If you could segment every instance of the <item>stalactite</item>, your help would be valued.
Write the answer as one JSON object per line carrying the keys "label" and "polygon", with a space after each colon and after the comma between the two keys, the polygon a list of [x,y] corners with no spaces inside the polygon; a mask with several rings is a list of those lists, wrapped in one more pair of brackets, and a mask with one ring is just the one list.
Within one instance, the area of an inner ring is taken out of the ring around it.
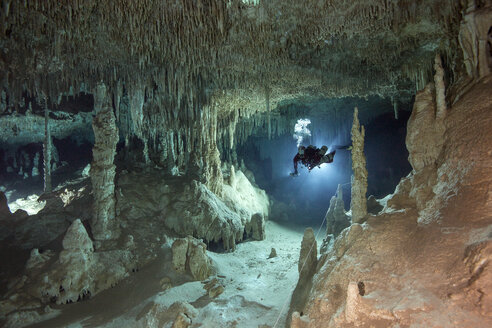
{"label": "stalactite", "polygon": [[398,100],[393,97],[392,96],[391,101],[393,106],[394,114],[395,119],[398,120]]}
{"label": "stalactite", "polygon": [[360,126],[358,118],[358,110],[355,106],[353,123],[351,132],[352,138],[352,166],[353,174],[351,188],[351,200],[352,222],[355,223],[361,223],[366,219],[367,213],[367,202],[366,198],[367,186],[367,177],[368,175],[366,167],[366,161],[364,153],[364,145],[365,131],[364,126]]}
{"label": "stalactite", "polygon": [[[407,96],[424,87],[431,77],[433,50],[441,40],[452,38],[455,26],[446,26],[458,9],[456,3],[429,9],[426,1],[400,3],[388,0],[372,0],[351,5],[346,2],[307,0],[295,7],[292,1],[262,2],[258,5],[236,1],[230,4],[220,0],[199,2],[181,1],[172,4],[165,2],[129,1],[112,2],[78,1],[66,3],[53,0],[31,0],[26,6],[14,1],[5,1],[4,30],[0,40],[11,55],[0,58],[0,83],[8,106],[12,108],[20,101],[25,85],[28,92],[45,92],[48,97],[55,97],[72,87],[77,92],[83,88],[93,89],[101,80],[112,89],[117,119],[127,140],[134,134],[144,142],[150,155],[166,148],[169,154],[155,156],[173,164],[169,167],[183,169],[188,165],[190,152],[202,150],[205,157],[216,165],[215,149],[233,149],[234,145],[245,141],[248,135],[263,128],[268,138],[285,132],[286,123],[274,116],[273,111],[282,100],[308,95],[331,97],[349,95],[389,95],[405,91]],[[129,97],[130,115],[122,119],[122,97]],[[241,124],[240,119],[249,117],[258,111],[267,113],[251,122]],[[421,30],[423,21],[430,30],[417,37],[408,31]],[[12,36],[5,34],[5,27],[10,27]],[[319,5],[326,9],[320,14]]]}

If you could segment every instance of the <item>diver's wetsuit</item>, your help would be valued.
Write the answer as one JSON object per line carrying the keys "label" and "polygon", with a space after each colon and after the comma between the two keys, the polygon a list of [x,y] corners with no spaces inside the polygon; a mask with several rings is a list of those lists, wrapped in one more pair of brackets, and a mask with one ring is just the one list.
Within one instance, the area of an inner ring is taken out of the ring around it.
{"label": "diver's wetsuit", "polygon": [[334,156],[336,152],[334,149],[334,151],[328,154],[324,155],[322,155],[318,152],[317,151],[311,163],[307,165],[309,171],[316,167],[317,166],[324,163],[332,163],[334,159]]}
{"label": "diver's wetsuit", "polygon": [[317,166],[324,163],[332,163],[334,158],[336,150],[326,155],[320,155],[320,149],[313,148],[315,146],[310,146],[304,150],[304,155],[297,153],[293,160],[294,166],[294,174],[297,175],[298,173],[298,162],[301,161],[303,165],[305,165],[308,169],[310,171]]}
{"label": "diver's wetsuit", "polygon": [[311,166],[318,161],[318,164],[321,158],[317,159],[317,156],[319,156],[319,149],[315,148],[314,146],[310,145],[304,150],[304,154],[302,155],[298,153],[296,155],[293,160],[294,166],[294,174],[298,174],[298,162],[301,161],[303,165],[309,167]]}

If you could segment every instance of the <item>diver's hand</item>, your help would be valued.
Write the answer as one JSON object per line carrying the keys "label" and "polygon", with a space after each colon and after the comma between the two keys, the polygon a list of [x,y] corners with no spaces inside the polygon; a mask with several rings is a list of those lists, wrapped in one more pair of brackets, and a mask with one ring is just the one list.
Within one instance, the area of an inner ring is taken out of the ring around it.
{"label": "diver's hand", "polygon": [[297,172],[293,172],[289,174],[291,175],[289,176],[295,177],[299,176],[299,173]]}

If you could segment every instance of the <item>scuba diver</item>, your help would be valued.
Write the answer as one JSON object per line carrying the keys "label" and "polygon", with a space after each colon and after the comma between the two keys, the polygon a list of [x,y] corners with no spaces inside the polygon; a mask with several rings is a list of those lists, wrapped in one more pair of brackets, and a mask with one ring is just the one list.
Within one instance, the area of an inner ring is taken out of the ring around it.
{"label": "scuba diver", "polygon": [[322,146],[321,148],[317,148],[310,144],[307,148],[303,146],[299,146],[298,151],[296,155],[293,160],[294,166],[294,172],[289,174],[292,176],[298,176],[298,161],[308,168],[309,172],[314,168],[324,163],[332,163],[336,152],[335,150],[327,154],[328,148],[327,146]]}

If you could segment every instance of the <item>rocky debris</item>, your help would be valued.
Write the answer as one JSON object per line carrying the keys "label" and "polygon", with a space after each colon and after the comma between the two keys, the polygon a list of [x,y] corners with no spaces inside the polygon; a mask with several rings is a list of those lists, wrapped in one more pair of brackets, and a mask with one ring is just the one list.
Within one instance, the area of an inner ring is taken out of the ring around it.
{"label": "rocky debris", "polygon": [[364,221],[367,215],[366,195],[367,189],[367,178],[366,159],[364,153],[364,145],[365,131],[364,126],[360,126],[358,118],[358,110],[355,106],[354,113],[353,124],[351,132],[352,140],[352,169],[354,173],[351,184],[351,204],[352,222],[356,223],[360,223]]}
{"label": "rocky debris", "polygon": [[172,246],[172,261],[174,270],[183,273],[190,273],[194,279],[201,281],[206,279],[212,274],[213,270],[210,258],[206,255],[206,245],[202,242],[190,236],[175,240]]}
{"label": "rocky debris", "polygon": [[114,186],[115,170],[114,159],[116,152],[116,145],[119,139],[118,130],[112,108],[109,103],[106,92],[106,88],[103,84],[99,84],[97,90],[97,96],[95,98],[95,108],[97,113],[92,123],[95,137],[95,143],[93,149],[93,160],[91,164],[90,171],[94,201],[93,206],[93,217],[91,226],[93,235],[96,241],[101,241],[117,237],[115,218],[115,203]]}
{"label": "rocky debris", "polygon": [[172,288],[171,279],[168,277],[163,277],[160,281],[159,283],[163,291],[168,289]]}
{"label": "rocky debris", "polygon": [[186,328],[190,326],[192,322],[191,318],[189,318],[186,314],[182,313],[179,313],[173,323],[172,328]]}
{"label": "rocky debris", "polygon": [[215,278],[212,279],[204,284],[204,289],[207,290],[209,297],[212,299],[217,297],[224,292],[225,288],[221,280],[220,282],[219,279]]}
{"label": "rocky debris", "polygon": [[277,257],[277,253],[275,248],[271,248],[271,251],[269,257],[268,255],[268,259],[269,259]]}
{"label": "rocky debris", "polygon": [[342,185],[338,185],[338,187],[335,196],[332,197],[330,201],[330,205],[325,217],[327,227],[326,234],[335,236],[336,238],[342,230],[349,226],[351,222],[350,217],[346,214],[344,206]]}
{"label": "rocky debris", "polygon": [[197,317],[199,311],[191,305],[185,302],[174,302],[171,306],[167,306],[157,303],[153,303],[142,319],[139,320],[139,327],[146,328],[158,328],[171,326],[176,328],[181,327],[187,327],[191,324],[193,319]]}

